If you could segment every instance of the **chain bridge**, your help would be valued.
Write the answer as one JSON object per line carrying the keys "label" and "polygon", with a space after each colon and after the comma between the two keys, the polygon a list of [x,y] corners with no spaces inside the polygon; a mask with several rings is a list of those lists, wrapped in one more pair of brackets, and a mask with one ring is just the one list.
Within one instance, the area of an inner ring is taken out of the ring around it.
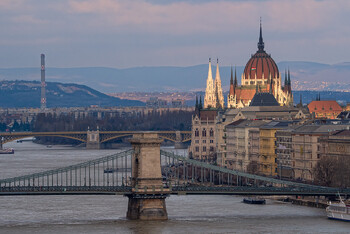
{"label": "chain bridge", "polygon": [[332,196],[338,194],[345,196],[350,196],[350,189],[332,188],[275,179],[242,172],[221,167],[190,159],[160,149],[160,143],[162,142],[157,133],[147,132],[149,133],[135,133],[131,141],[132,149],[82,163],[47,171],[0,180],[0,195],[4,196],[19,195],[124,195],[129,197],[129,201],[127,217],[131,219],[142,219],[146,220],[167,219],[167,214],[165,206],[165,198],[171,195],[209,195],[216,194],[239,195],[293,195],[316,196]]}
{"label": "chain bridge", "polygon": [[[118,138],[128,137],[132,137],[138,131],[99,131],[101,130],[93,131],[90,130],[86,131],[74,131],[52,132],[0,132],[0,147],[1,149],[3,144],[16,140],[18,140],[29,137],[58,137],[72,139],[85,143],[88,149],[99,149],[101,144]],[[166,140],[174,142],[176,147],[181,147],[181,144],[187,142],[191,141],[191,131],[158,131],[159,137]]]}

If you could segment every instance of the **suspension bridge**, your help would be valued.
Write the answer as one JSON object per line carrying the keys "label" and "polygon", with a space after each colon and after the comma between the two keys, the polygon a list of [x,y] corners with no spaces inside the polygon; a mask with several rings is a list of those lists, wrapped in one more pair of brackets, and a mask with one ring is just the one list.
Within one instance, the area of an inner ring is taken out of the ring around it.
{"label": "suspension bridge", "polygon": [[129,197],[127,217],[131,219],[167,219],[165,204],[165,198],[171,195],[216,195],[220,194],[235,195],[293,195],[316,196],[333,196],[337,194],[344,196],[350,196],[350,189],[324,187],[282,180],[241,172],[194,160],[160,149],[161,139],[157,133],[146,132],[142,133],[135,133],[131,141],[132,149],[82,163],[47,171],[0,180],[0,195],[4,196],[23,195],[123,195]]}

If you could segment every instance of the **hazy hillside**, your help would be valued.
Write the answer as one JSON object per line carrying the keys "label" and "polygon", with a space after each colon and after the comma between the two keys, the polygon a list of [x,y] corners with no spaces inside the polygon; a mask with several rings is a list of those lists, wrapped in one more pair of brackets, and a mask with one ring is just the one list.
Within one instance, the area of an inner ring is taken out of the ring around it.
{"label": "hazy hillside", "polygon": [[[106,106],[142,106],[145,104],[138,101],[124,100],[106,95],[84,85],[68,84],[53,82],[48,82],[46,87],[47,105],[49,107],[81,107],[93,105]],[[37,81],[0,81],[0,107],[4,108],[13,107],[40,107],[41,84]]]}
{"label": "hazy hillside", "polygon": [[[55,82],[74,83],[83,84],[105,93],[126,92],[141,91],[141,92],[164,91],[196,91],[205,89],[208,68],[207,64],[185,67],[139,67],[122,69],[98,67],[78,68],[46,68],[47,81]],[[284,70],[290,67],[293,89],[296,90],[323,90],[346,91],[350,90],[350,63],[343,63],[331,65],[318,63],[293,61],[294,62],[280,62],[278,65],[284,81]],[[0,71],[0,79],[13,80],[40,80],[40,68],[14,68],[10,69],[2,68]],[[220,73],[222,81],[223,90],[229,90],[230,67],[220,67]],[[244,66],[237,66],[237,72],[239,83]],[[215,66],[213,66],[213,75],[215,78]]]}

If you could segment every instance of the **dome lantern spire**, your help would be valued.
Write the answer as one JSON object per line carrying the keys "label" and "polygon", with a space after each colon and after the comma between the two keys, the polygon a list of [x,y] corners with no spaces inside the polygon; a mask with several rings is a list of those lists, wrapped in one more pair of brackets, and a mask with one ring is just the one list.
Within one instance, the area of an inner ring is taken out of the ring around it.
{"label": "dome lantern spire", "polygon": [[258,45],[258,51],[263,52],[264,50],[264,44],[262,36],[262,29],[261,16],[260,18],[260,33]]}

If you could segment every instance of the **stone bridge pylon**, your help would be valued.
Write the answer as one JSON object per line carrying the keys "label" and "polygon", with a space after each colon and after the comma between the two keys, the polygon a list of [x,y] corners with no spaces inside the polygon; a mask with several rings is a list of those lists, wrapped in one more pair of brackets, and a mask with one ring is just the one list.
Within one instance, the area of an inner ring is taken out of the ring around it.
{"label": "stone bridge pylon", "polygon": [[150,220],[164,220],[168,219],[165,201],[166,197],[170,194],[170,190],[163,187],[163,183],[161,170],[160,151],[160,145],[163,140],[159,137],[157,133],[151,132],[142,132],[140,133],[136,133],[130,141],[133,149],[132,162],[132,193],[128,195],[129,199],[128,205],[127,218],[131,219]]}

